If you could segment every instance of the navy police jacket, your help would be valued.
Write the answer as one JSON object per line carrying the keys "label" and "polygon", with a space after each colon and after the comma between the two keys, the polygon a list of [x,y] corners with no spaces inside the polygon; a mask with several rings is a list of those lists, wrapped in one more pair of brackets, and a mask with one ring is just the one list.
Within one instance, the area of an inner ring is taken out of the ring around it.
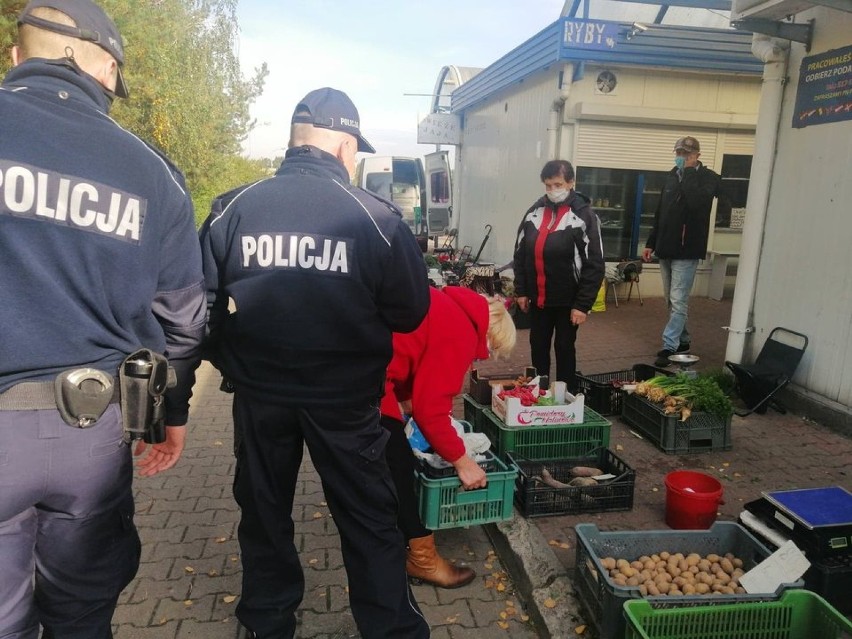
{"label": "navy police jacket", "polygon": [[0,392],[23,381],[47,381],[68,368],[91,367],[116,375],[120,362],[142,346],[167,355],[178,371],[179,386],[166,394],[166,424],[184,424],[205,324],[201,261],[191,202],[179,172],[163,156],[107,116],[109,102],[99,84],[67,62],[32,59],[9,71],[0,87]]}
{"label": "navy police jacket", "polygon": [[265,401],[293,405],[355,406],[378,400],[383,390],[386,368],[392,356],[392,332],[411,332],[426,316],[430,300],[424,259],[412,233],[393,206],[350,184],[344,165],[333,156],[310,145],[290,149],[275,176],[219,196],[200,232],[207,290],[210,328],[209,357],[239,391]]}

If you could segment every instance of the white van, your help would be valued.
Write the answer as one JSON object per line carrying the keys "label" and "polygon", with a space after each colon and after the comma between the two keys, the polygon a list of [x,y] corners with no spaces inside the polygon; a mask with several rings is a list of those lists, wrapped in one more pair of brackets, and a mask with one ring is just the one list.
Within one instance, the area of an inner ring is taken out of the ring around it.
{"label": "white van", "polygon": [[357,165],[354,184],[395,203],[412,229],[415,235],[432,236],[443,234],[450,228],[452,219],[452,196],[448,152],[440,151],[425,156],[425,162],[418,158],[391,156],[370,156],[362,158]]}

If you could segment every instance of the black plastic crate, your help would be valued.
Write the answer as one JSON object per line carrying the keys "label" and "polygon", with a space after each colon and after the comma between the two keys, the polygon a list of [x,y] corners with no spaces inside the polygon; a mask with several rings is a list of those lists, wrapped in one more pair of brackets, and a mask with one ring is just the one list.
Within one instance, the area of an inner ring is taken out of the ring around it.
{"label": "black plastic crate", "polygon": [[852,616],[852,554],[843,556],[831,557],[813,561],[804,576],[805,588],[813,591],[820,595],[844,615]]}
{"label": "black plastic crate", "polygon": [[585,395],[586,404],[595,411],[604,416],[621,414],[623,399],[625,392],[619,387],[614,386],[612,382],[618,380],[628,383],[633,383],[647,380],[658,375],[673,376],[672,372],[646,364],[635,364],[631,369],[619,371],[589,375],[577,374],[577,381],[579,392]]}
{"label": "black plastic crate", "polygon": [[[636,472],[620,458],[607,448],[597,448],[585,456],[563,459],[531,461],[509,452],[508,461],[516,465],[519,471],[516,483],[515,503],[522,514],[529,518],[544,516],[631,510],[633,506]],[[573,486],[565,488],[554,488],[535,479],[546,468],[555,480],[565,483],[571,482],[570,470],[576,466],[596,467],[605,473],[614,475],[614,479],[603,481],[595,486]]]}
{"label": "black plastic crate", "polygon": [[724,419],[706,412],[693,412],[686,421],[681,421],[680,414],[666,415],[659,405],[633,393],[624,397],[621,418],[625,423],[647,438],[667,454],[680,454],[732,450],[731,429],[731,415]]}
{"label": "black plastic crate", "polygon": [[532,378],[537,377],[536,368],[528,366],[521,371],[513,371],[497,372],[489,374],[485,374],[474,368],[469,375],[469,380],[468,395],[475,401],[490,407],[492,402],[492,384],[497,383],[509,383],[521,376]]}

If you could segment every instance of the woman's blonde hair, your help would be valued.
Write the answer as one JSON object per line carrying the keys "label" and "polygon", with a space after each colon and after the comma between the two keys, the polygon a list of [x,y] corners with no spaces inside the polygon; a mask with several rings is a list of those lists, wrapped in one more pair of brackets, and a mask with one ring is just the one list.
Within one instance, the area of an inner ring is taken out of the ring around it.
{"label": "woman's blonde hair", "polygon": [[489,304],[489,323],[487,333],[489,349],[493,357],[497,359],[505,359],[509,357],[516,344],[516,329],[512,318],[505,305],[505,301],[501,297],[484,295]]}

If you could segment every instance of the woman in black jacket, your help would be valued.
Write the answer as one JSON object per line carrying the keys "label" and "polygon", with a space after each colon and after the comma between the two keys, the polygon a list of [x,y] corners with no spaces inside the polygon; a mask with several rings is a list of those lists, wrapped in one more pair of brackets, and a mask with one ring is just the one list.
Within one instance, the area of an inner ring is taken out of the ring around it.
{"label": "woman in black jacket", "polygon": [[540,175],[546,194],[535,202],[526,213],[520,225],[515,248],[513,266],[518,307],[524,312],[530,312],[530,339],[532,363],[540,373],[549,375],[551,343],[555,332],[556,380],[565,382],[572,393],[576,388],[576,362],[575,343],[578,326],[585,321],[600,288],[605,271],[599,220],[589,205],[589,199],[573,190],[575,174],[571,164],[563,159],[545,163]]}

